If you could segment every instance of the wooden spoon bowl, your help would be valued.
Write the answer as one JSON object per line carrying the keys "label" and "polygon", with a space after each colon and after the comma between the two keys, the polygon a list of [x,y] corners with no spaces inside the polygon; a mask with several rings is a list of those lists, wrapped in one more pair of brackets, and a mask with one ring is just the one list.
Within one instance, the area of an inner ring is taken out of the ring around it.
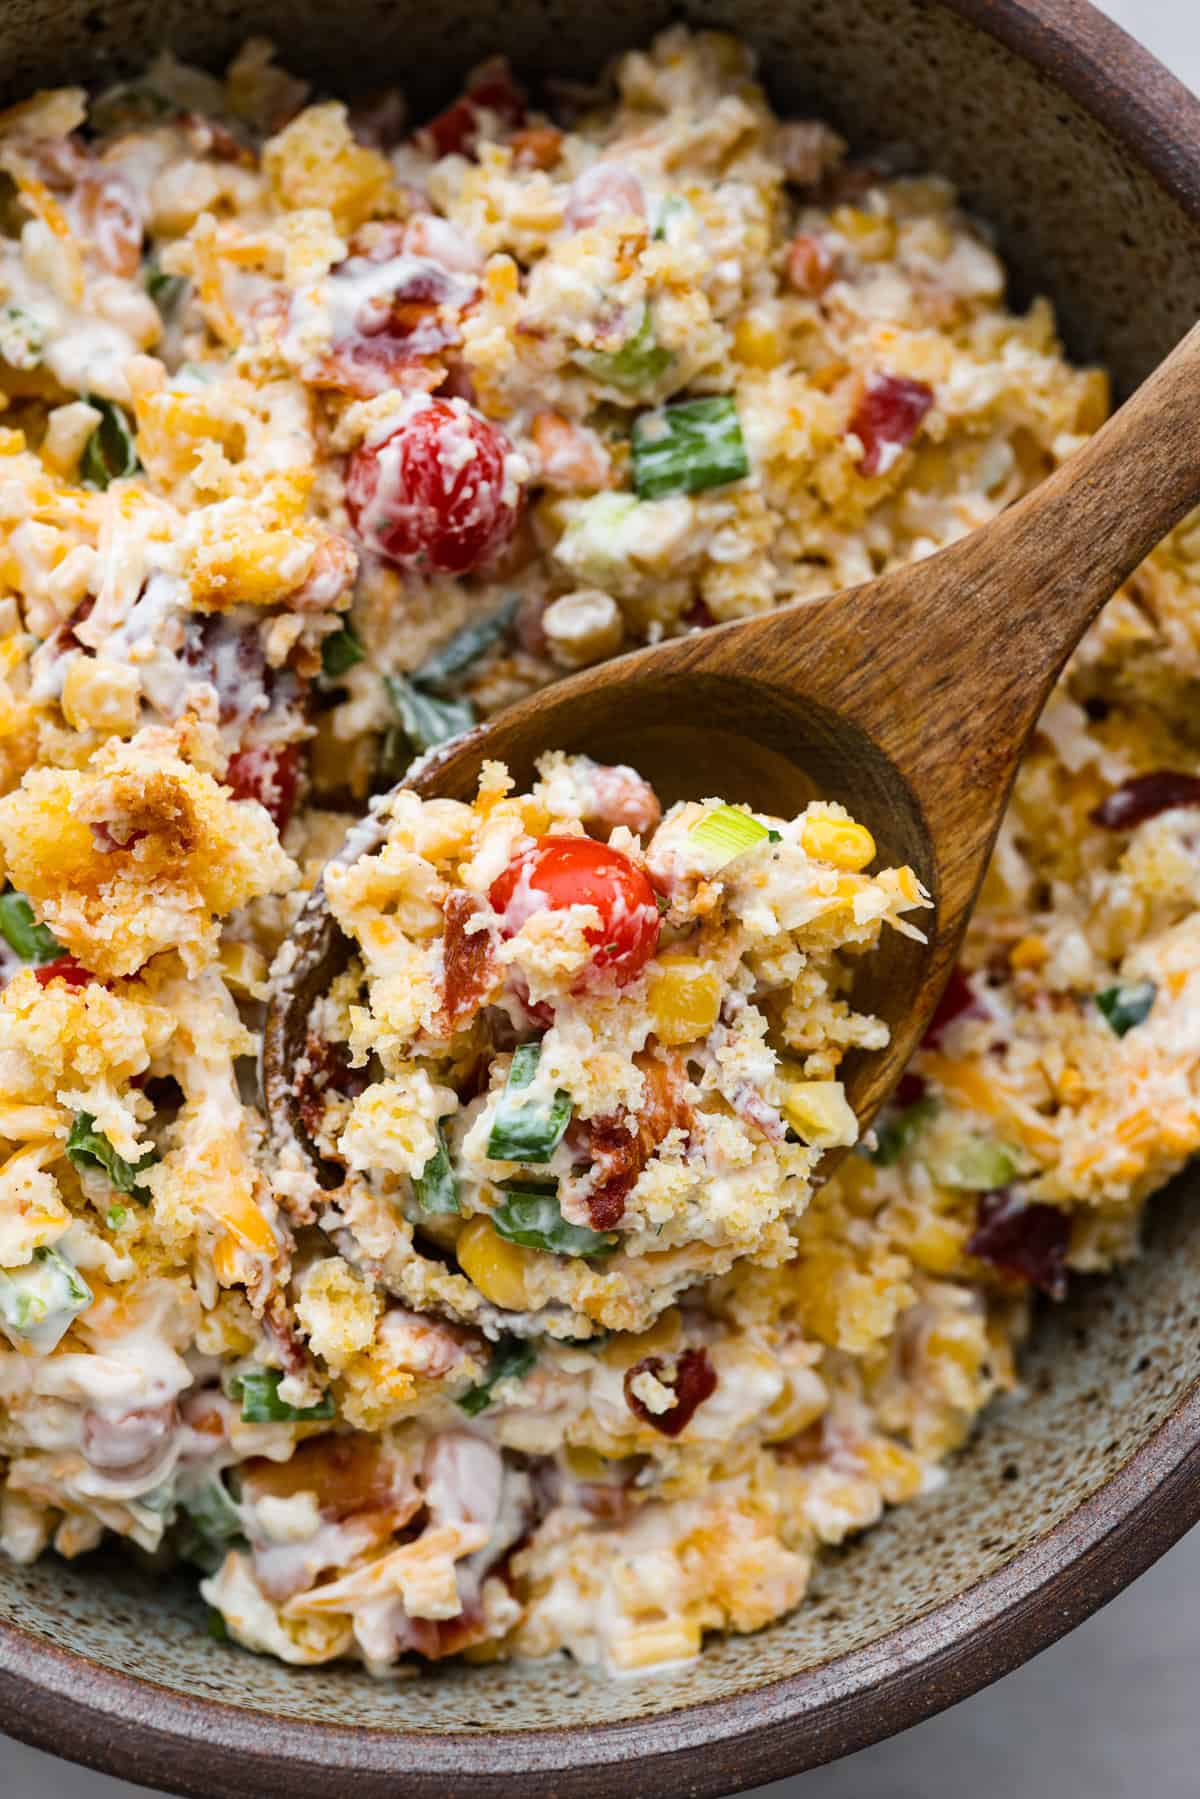
{"label": "wooden spoon bowl", "polygon": [[[872,831],[884,863],[911,863],[935,901],[927,946],[890,931],[863,964],[854,1003],[886,1019],[892,1035],[885,1051],[848,1058],[843,1072],[849,1099],[864,1129],[901,1074],[924,1031],[959,949],[1026,741],[1067,657],[1100,607],[1161,537],[1200,500],[1200,328],[1196,326],[1120,412],[1036,490],[984,528],[937,554],[855,589],[646,648],[558,682],[422,759],[404,783],[425,797],[472,798],[485,760],[501,760],[524,788],[541,753],[558,748],[634,765],[667,801],[716,795],[789,816],[815,794],[840,801]],[[299,1134],[291,1068],[302,1047],[310,1008],[347,953],[318,884],[304,910],[278,977],[264,1037],[263,1090],[276,1137]],[[350,860],[381,840],[387,799],[351,833],[336,860]]]}

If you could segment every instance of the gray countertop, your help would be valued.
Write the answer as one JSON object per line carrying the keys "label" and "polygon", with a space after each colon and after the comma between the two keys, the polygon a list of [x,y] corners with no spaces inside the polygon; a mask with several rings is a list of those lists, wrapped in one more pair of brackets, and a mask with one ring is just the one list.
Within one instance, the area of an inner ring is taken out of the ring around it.
{"label": "gray countertop", "polygon": [[[1059,1799],[1194,1799],[1200,1789],[1200,1705],[1195,1674],[1200,1662],[1200,1612],[1185,1597],[1200,1594],[1200,1530],[1184,1540],[1137,1584],[1052,1650],[978,1696],[901,1736],[833,1766],[762,1790],[775,1799],[962,1799],[1014,1799],[1014,1795]],[[1103,8],[1195,88],[1200,91],[1200,0],[1106,0]],[[0,1799],[138,1799],[145,1789],[69,1766],[0,1738]]]}

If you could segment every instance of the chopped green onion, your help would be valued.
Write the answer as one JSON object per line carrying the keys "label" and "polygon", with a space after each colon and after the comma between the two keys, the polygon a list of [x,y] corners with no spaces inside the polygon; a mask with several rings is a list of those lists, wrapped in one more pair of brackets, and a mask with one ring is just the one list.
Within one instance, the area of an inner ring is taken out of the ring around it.
{"label": "chopped green onion", "polygon": [[170,321],[178,310],[189,286],[187,277],[169,274],[162,270],[156,257],[152,256],[146,262],[143,273],[143,282],[149,296],[165,321]]}
{"label": "chopped green onion", "polygon": [[278,1390],[283,1377],[279,1370],[262,1368],[247,1371],[235,1377],[233,1385],[241,1397],[241,1420],[248,1423],[303,1422],[332,1420],[336,1415],[332,1394],[327,1391],[316,1405],[307,1407],[294,1407],[278,1399]]}
{"label": "chopped green onion", "polygon": [[458,1400],[459,1407],[470,1417],[475,1417],[490,1405],[494,1388],[502,1381],[509,1379],[523,1380],[536,1363],[536,1350],[533,1344],[525,1340],[514,1338],[502,1339],[494,1350],[482,1381],[465,1392]]}
{"label": "chopped green onion", "polygon": [[322,643],[322,671],[325,676],[331,678],[339,677],[365,658],[365,650],[351,623],[347,621],[337,630],[325,638]]}
{"label": "chopped green onion", "polygon": [[474,709],[469,701],[445,699],[424,692],[403,675],[391,674],[384,677],[386,689],[412,753],[422,753],[472,727],[475,722]]}
{"label": "chopped green onion", "polygon": [[148,83],[133,81],[113,85],[89,103],[87,123],[93,132],[102,135],[157,123],[178,109],[169,99]]}
{"label": "chopped green onion", "polygon": [[937,1111],[937,1102],[930,1096],[924,1096],[894,1113],[876,1128],[877,1145],[874,1151],[870,1152],[870,1160],[880,1166],[892,1166],[899,1161]]}
{"label": "chopped green onion", "polygon": [[681,402],[641,414],[634,423],[632,438],[634,488],[640,500],[652,500],[676,494],[688,494],[740,480],[749,474],[750,466],[733,397],[715,396]]}
{"label": "chopped green onion", "polygon": [[105,1214],[105,1225],[111,1230],[117,1231],[122,1227],[129,1214],[126,1207],[115,1204],[108,1208]]}
{"label": "chopped green onion", "polygon": [[1122,1037],[1130,1030],[1144,1021],[1153,1007],[1158,991],[1156,983],[1148,979],[1136,983],[1120,984],[1095,994],[1095,1004],[1117,1036]]}
{"label": "chopped green onion", "polygon": [[15,1345],[27,1345],[38,1354],[48,1354],[56,1347],[74,1319],[92,1303],[93,1294],[71,1262],[54,1247],[37,1247],[30,1262],[16,1269],[0,1270],[0,1328]]}
{"label": "chopped green onion", "polygon": [[783,834],[771,828],[767,833],[769,842],[775,844],[783,841]]}
{"label": "chopped green onion", "polygon": [[670,239],[672,225],[694,210],[682,196],[668,193],[663,199],[657,211],[652,230],[652,237],[656,242]]}
{"label": "chopped green onion", "polygon": [[239,1508],[228,1492],[220,1475],[216,1475],[195,1491],[182,1499],[183,1508],[197,1531],[211,1543],[219,1543],[242,1534],[242,1523]]}
{"label": "chopped green onion", "polygon": [[118,1154],[105,1134],[96,1130],[94,1116],[82,1111],[75,1115],[65,1145],[67,1158],[81,1171],[99,1170],[105,1174],[113,1186],[144,1201],[149,1195],[137,1177],[157,1161],[157,1152],[151,1148],[136,1164],[131,1164]]}
{"label": "chopped green onion", "polygon": [[1009,1145],[1001,1141],[970,1133],[962,1137],[935,1156],[929,1158],[928,1166],[935,1180],[945,1186],[966,1191],[993,1192],[1005,1187],[1016,1177],[1020,1170],[1018,1153]]}
{"label": "chopped green onion", "polygon": [[483,656],[504,634],[511,624],[519,603],[519,596],[513,594],[493,613],[484,619],[465,625],[423,663],[409,678],[414,685],[422,688],[441,687]]}
{"label": "chopped green onion", "polygon": [[436,1127],[438,1146],[419,1176],[414,1177],[412,1182],[414,1195],[422,1211],[428,1214],[458,1214],[460,1210],[457,1182],[440,1120]]}
{"label": "chopped green onion", "polygon": [[11,368],[24,371],[32,370],[40,365],[45,341],[45,330],[38,320],[22,309],[8,304],[0,310],[0,359]]}
{"label": "chopped green onion", "polygon": [[521,1044],[513,1054],[505,1088],[493,1119],[488,1141],[487,1154],[490,1159],[539,1165],[549,1161],[566,1130],[572,1114],[572,1099],[565,1090],[559,1089],[549,1098],[526,1094],[538,1071],[541,1052],[540,1042]]}
{"label": "chopped green onion", "polygon": [[599,1232],[569,1223],[562,1216],[555,1187],[514,1183],[504,1183],[505,1200],[490,1216],[490,1223],[500,1236],[519,1245],[571,1257],[597,1257],[613,1252],[620,1240],[616,1232]]}
{"label": "chopped green onion", "polygon": [[136,451],[133,434],[128,416],[122,407],[101,396],[87,392],[83,397],[86,403],[101,413],[101,421],[87,441],[81,457],[80,474],[85,485],[104,490],[114,480],[136,474],[141,467]]}
{"label": "chopped green onion", "polygon": [[674,362],[673,353],[658,345],[649,308],[643,307],[636,329],[617,351],[576,350],[571,359],[595,380],[625,392],[636,392],[655,385]]}
{"label": "chopped green onion", "polygon": [[0,894],[0,934],[18,957],[26,963],[44,963],[62,956],[63,949],[47,926],[36,921],[30,902],[24,895],[14,890]]}
{"label": "chopped green onion", "polygon": [[721,805],[706,814],[690,828],[689,834],[701,847],[720,853],[723,863],[733,859],[755,845],[770,840],[769,828],[751,815],[733,806]]}

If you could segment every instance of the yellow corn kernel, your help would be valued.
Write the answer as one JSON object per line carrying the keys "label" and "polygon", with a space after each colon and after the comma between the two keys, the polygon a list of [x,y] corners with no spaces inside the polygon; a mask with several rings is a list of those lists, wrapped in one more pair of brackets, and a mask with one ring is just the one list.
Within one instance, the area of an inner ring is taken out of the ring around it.
{"label": "yellow corn kernel", "polygon": [[760,1425],[762,1440],[767,1443],[781,1442],[800,1434],[822,1416],[829,1402],[823,1389],[802,1381],[798,1386],[789,1381],[783,1391],[761,1418]]}
{"label": "yellow corn kernel", "polygon": [[613,1666],[621,1671],[696,1658],[700,1651],[702,1631],[699,1624],[677,1618],[634,1627],[628,1635],[613,1644],[610,1653]]}
{"label": "yellow corn kernel", "polygon": [[854,252],[864,260],[873,261],[885,259],[894,253],[896,242],[896,228],[893,220],[886,215],[848,206],[839,206],[833,210],[830,221],[833,227],[846,241]]}
{"label": "yellow corn kernel", "polygon": [[978,1372],[981,1354],[981,1345],[975,1335],[967,1336],[950,1324],[946,1326],[936,1325],[926,1335],[924,1347],[927,1358],[933,1362],[950,1364],[970,1379],[974,1379]]}
{"label": "yellow corn kernel", "polygon": [[1009,959],[1011,967],[1015,970],[1041,968],[1048,958],[1049,950],[1044,938],[1034,932],[1019,940],[1010,951]]}
{"label": "yellow corn kernel", "polygon": [[108,733],[129,736],[137,730],[140,714],[140,682],[137,670],[131,665],[79,655],[70,660],[64,681],[61,700],[63,713],[68,723],[77,731],[92,728]]}
{"label": "yellow corn kernel", "polygon": [[213,1248],[213,1264],[219,1283],[224,1286],[230,1286],[238,1280],[241,1272],[240,1265],[241,1246],[231,1233],[224,1232]]}
{"label": "yellow corn kernel", "polygon": [[569,1471],[574,1478],[586,1481],[601,1480],[607,1475],[609,1463],[596,1450],[582,1446],[567,1446],[565,1453],[565,1458]]}
{"label": "yellow corn kernel", "polygon": [[267,996],[265,983],[268,969],[266,958],[256,947],[243,941],[225,940],[220,944],[219,955],[222,975],[232,992],[239,996],[264,1000]]}
{"label": "yellow corn kernel", "polygon": [[652,968],[649,1002],[653,1030],[662,1044],[672,1046],[694,1042],[706,1036],[716,1023],[721,1003],[721,985],[718,973],[690,956],[663,955]]}
{"label": "yellow corn kernel", "polygon": [[743,365],[764,370],[776,368],[783,358],[783,347],[779,331],[774,321],[759,314],[749,314],[738,320],[733,331],[733,349],[735,357]]}
{"label": "yellow corn kernel", "polygon": [[964,1231],[948,1219],[936,1215],[922,1220],[912,1235],[903,1245],[912,1262],[924,1271],[934,1275],[949,1275],[959,1267],[964,1249]]}
{"label": "yellow corn kernel", "polygon": [[527,1277],[534,1257],[539,1253],[511,1243],[500,1237],[486,1218],[477,1215],[467,1223],[457,1239],[456,1254],[461,1270],[484,1297],[505,1310],[519,1311],[528,1309],[530,1305]]}
{"label": "yellow corn kernel", "polygon": [[799,839],[802,848],[807,855],[847,872],[858,872],[867,866],[876,855],[876,844],[870,832],[858,822],[818,815],[807,817],[802,824]]}
{"label": "yellow corn kernel", "polygon": [[854,1144],[858,1134],[857,1119],[846,1098],[840,1081],[798,1081],[785,1085],[782,1109],[785,1117],[794,1130],[811,1146],[820,1148]]}
{"label": "yellow corn kernel", "polygon": [[922,1465],[917,1457],[899,1445],[883,1439],[875,1439],[862,1444],[857,1451],[857,1457],[867,1475],[880,1489],[886,1501],[891,1504],[898,1504],[915,1496],[920,1490],[923,1477]]}
{"label": "yellow corn kernel", "polygon": [[624,1333],[614,1336],[602,1353],[606,1364],[616,1369],[627,1369],[647,1356],[669,1354],[679,1345],[682,1333],[682,1320],[678,1308],[670,1307],[663,1311],[648,1330],[636,1334]]}

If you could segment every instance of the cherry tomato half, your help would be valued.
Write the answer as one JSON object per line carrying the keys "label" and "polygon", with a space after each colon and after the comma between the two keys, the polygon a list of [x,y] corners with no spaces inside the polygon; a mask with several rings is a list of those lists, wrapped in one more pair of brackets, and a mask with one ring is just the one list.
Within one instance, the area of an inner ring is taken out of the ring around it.
{"label": "cherry tomato half", "polygon": [[599,912],[601,923],[585,932],[588,942],[596,946],[591,969],[610,978],[620,987],[635,978],[655,952],[662,925],[655,892],[646,876],[621,852],[590,838],[558,835],[539,838],[533,847],[516,858],[493,883],[489,896],[506,936],[513,936],[533,913],[547,909],[564,909],[574,905],[591,905]]}
{"label": "cherry tomato half", "polygon": [[349,461],[345,484],[346,502],[352,524],[363,543],[397,565],[461,576],[495,557],[512,535],[520,509],[505,497],[505,461],[510,447],[503,433],[463,401],[431,399],[411,412],[385,439],[359,447]]}

